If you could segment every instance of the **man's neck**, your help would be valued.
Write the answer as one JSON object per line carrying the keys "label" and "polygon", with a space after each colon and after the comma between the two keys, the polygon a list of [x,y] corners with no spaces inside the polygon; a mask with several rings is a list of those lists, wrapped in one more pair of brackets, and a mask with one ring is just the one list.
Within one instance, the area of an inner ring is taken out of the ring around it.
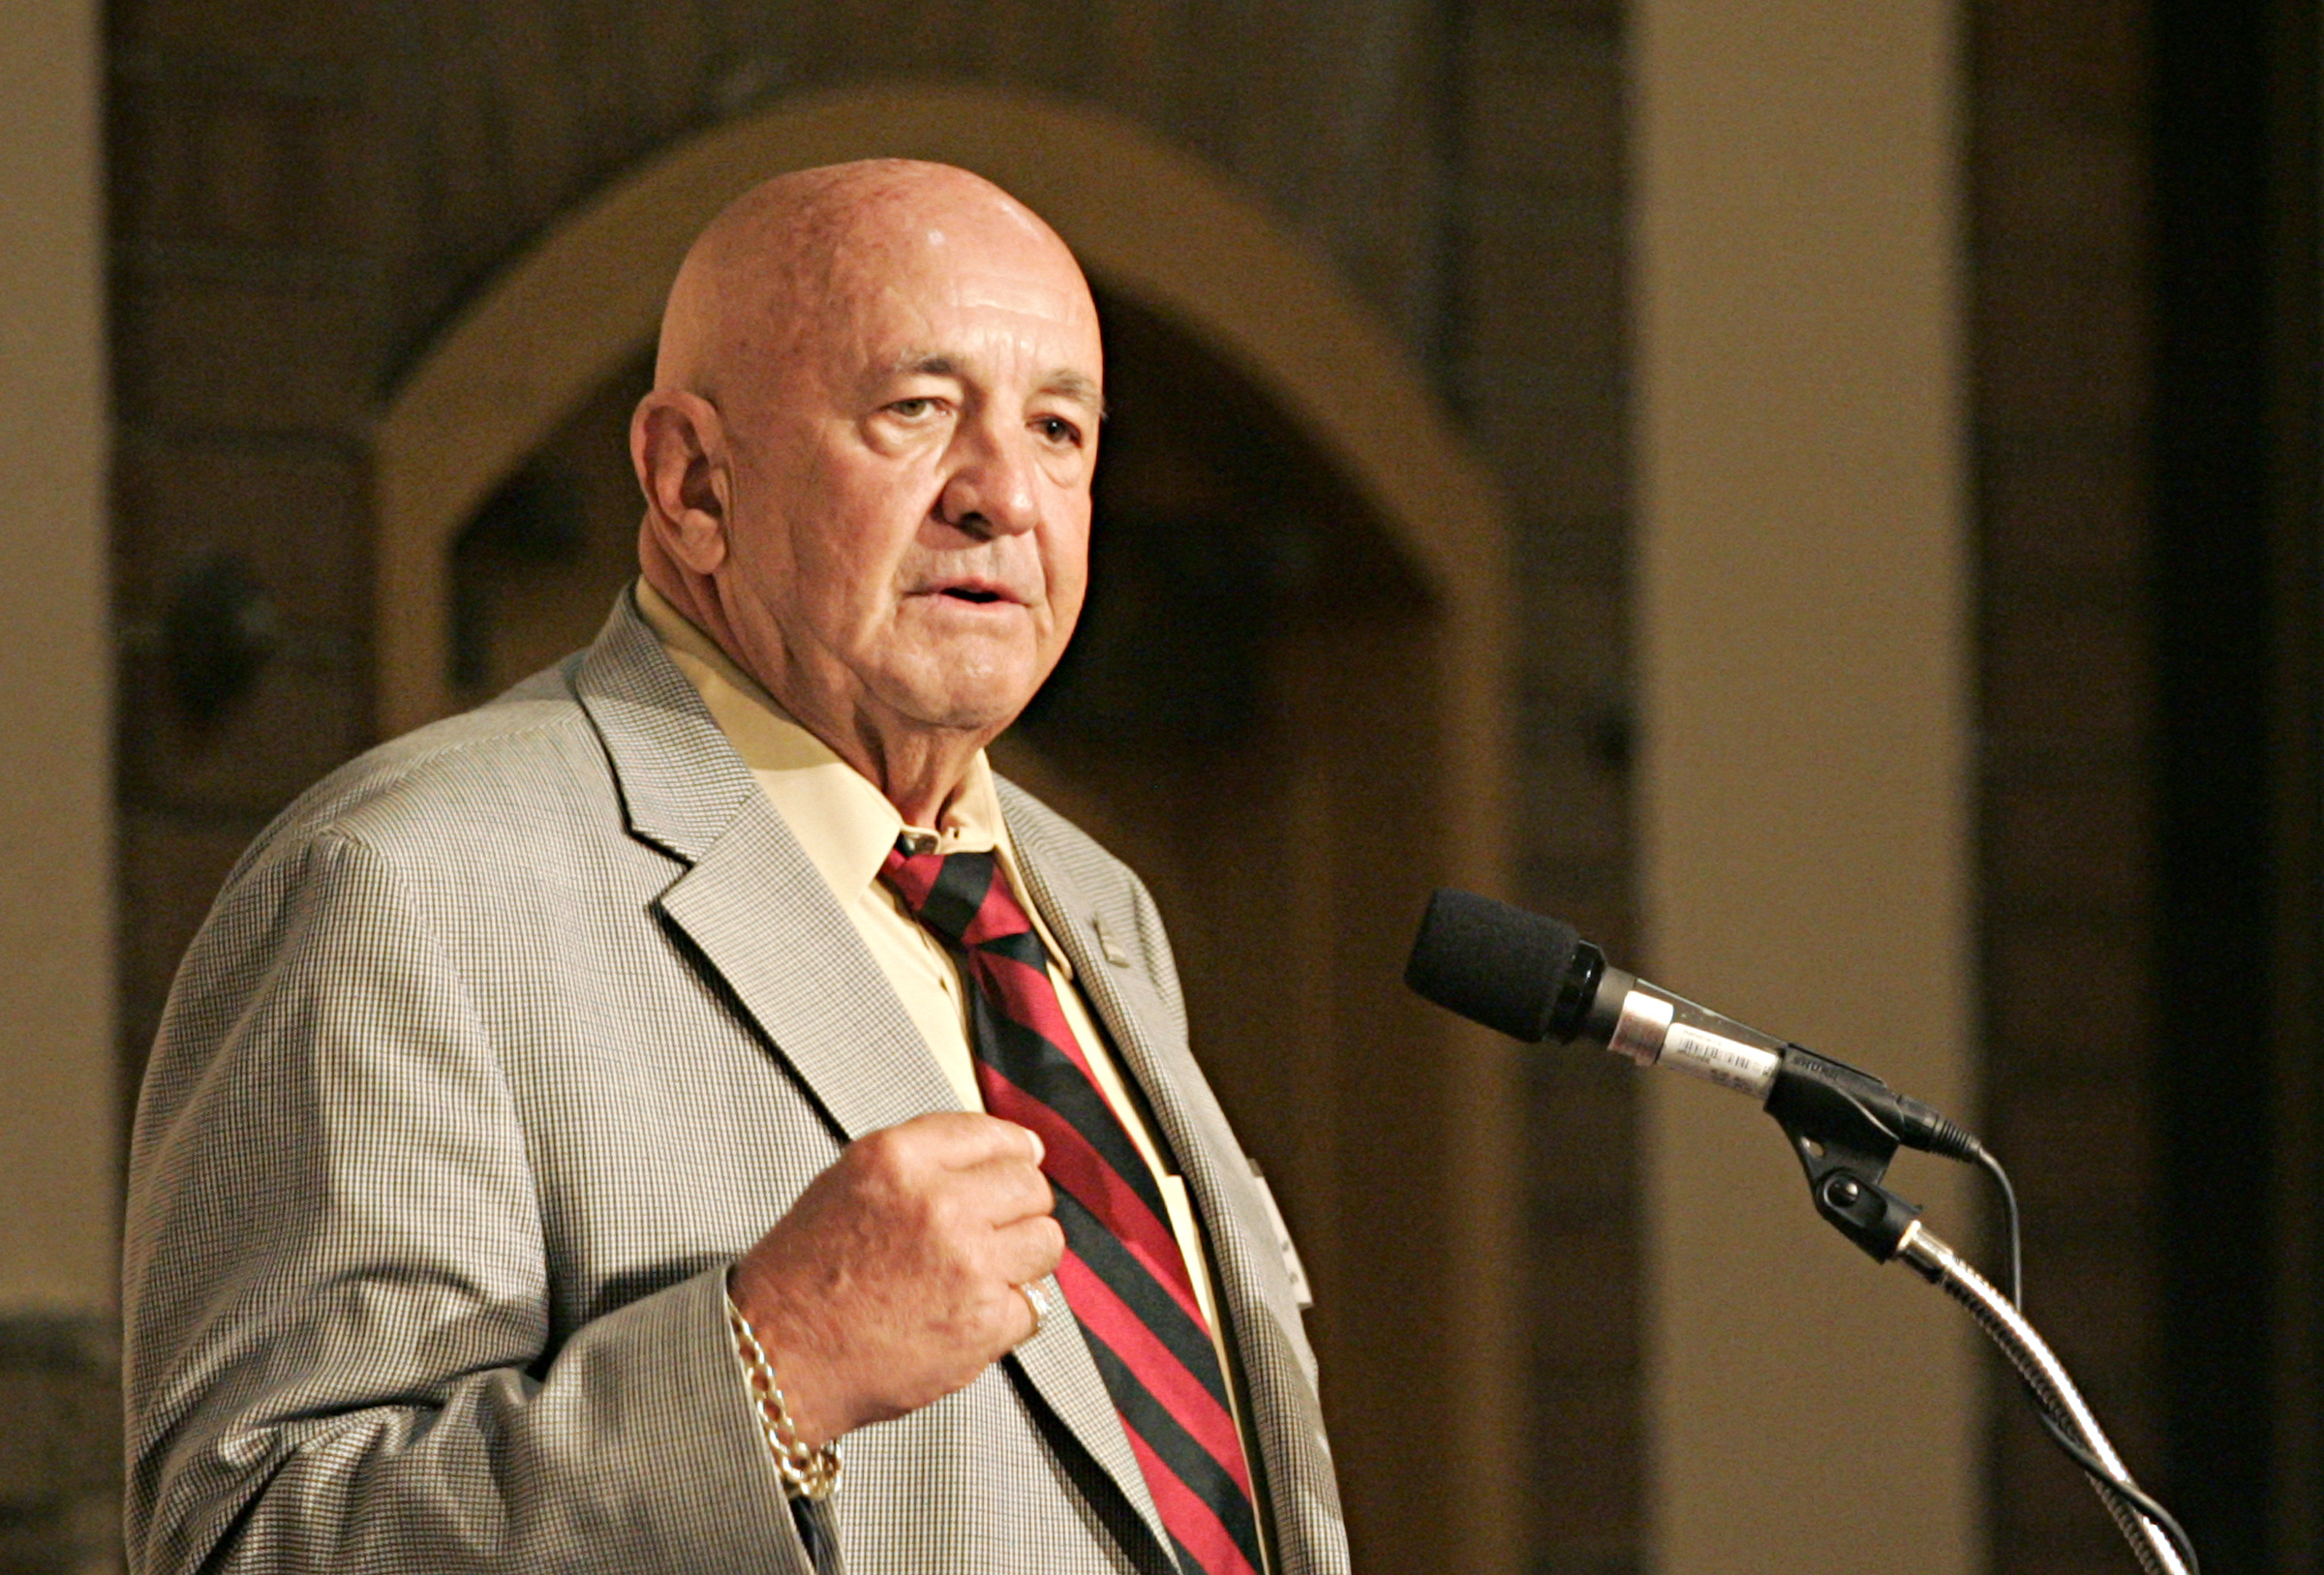
{"label": "man's neck", "polygon": [[940,827],[942,814],[962,790],[973,762],[989,739],[981,733],[881,730],[860,715],[851,738],[831,738],[810,718],[796,718],[888,798],[906,826],[933,830]]}

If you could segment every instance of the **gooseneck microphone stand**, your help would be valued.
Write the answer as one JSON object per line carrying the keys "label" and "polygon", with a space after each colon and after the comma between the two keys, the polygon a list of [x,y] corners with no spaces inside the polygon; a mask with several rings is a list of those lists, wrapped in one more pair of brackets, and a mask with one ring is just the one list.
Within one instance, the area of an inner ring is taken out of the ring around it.
{"label": "gooseneck microphone stand", "polygon": [[1880,1263],[1899,1258],[1961,1304],[2015,1367],[2069,1454],[2077,1454],[2101,1500],[2149,1575],[2190,1575],[2189,1565],[2168,1532],[2133,1500],[2136,1489],[2116,1451],[2057,1356],[2016,1306],[1922,1223],[1919,1207],[1907,1203],[1882,1184],[1899,1140],[1849,1087],[1849,1075],[1870,1075],[1788,1045],[1765,1107],[1783,1128],[1807,1176],[1815,1206],[1823,1219]]}
{"label": "gooseneck microphone stand", "polygon": [[[1721,1016],[1616,968],[1569,925],[1472,894],[1440,889],[1431,898],[1405,973],[1408,984],[1425,998],[1527,1044],[1588,1042],[1645,1066],[1685,1072],[1758,1101],[1783,1128],[1805,1172],[1814,1205],[1824,1220],[1880,1263],[1899,1258],[1962,1304],[2019,1372],[2052,1439],[2081,1467],[2149,1575],[2197,1575],[2195,1550],[2167,1509],[2138,1488],[2057,1357],[2020,1311],[2019,1236],[2015,1196],[2000,1164],[1975,1138],[1930,1106],[1900,1094],[1868,1073]],[[2009,1291],[2005,1296],[1924,1226],[1919,1211],[1882,1185],[1898,1147],[1908,1146],[1984,1167],[1999,1186],[2008,1210]]]}

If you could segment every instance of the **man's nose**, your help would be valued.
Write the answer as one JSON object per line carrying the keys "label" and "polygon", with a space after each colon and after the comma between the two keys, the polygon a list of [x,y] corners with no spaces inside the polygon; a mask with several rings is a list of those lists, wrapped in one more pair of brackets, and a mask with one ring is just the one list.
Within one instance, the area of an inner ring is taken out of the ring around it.
{"label": "man's nose", "polygon": [[1033,530],[1040,522],[1038,475],[1030,436],[1013,423],[978,421],[963,424],[956,434],[950,470],[938,499],[938,514],[944,522],[981,538],[1019,533]]}

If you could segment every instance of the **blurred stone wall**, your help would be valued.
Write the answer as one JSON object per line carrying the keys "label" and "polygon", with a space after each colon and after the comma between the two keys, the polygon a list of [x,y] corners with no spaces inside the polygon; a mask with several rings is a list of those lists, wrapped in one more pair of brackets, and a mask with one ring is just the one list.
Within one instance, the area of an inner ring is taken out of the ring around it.
{"label": "blurred stone wall", "polygon": [[97,1320],[75,1317],[34,1316],[0,1318],[0,1411],[9,1421],[0,1434],[0,1571],[10,1575],[102,1575],[119,1569],[119,1509],[121,1474],[117,1351],[112,1330]]}

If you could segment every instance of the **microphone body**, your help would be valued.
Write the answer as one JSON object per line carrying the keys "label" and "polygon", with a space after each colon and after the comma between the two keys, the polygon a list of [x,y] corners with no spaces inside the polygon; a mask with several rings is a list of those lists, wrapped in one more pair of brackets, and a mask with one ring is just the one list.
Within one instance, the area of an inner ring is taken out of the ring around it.
{"label": "microphone body", "polygon": [[1844,1099],[1902,1145],[1971,1161],[1981,1151],[1975,1138],[1924,1103],[1900,1094],[1872,1075],[1735,1021],[1607,964],[1602,952],[1565,924],[1472,894],[1441,889],[1433,894],[1406,969],[1409,987],[1439,1005],[1526,1043],[1587,1041],[1645,1067],[1664,1067],[1702,1078],[1752,1098],[1779,1118],[1805,1100]]}

